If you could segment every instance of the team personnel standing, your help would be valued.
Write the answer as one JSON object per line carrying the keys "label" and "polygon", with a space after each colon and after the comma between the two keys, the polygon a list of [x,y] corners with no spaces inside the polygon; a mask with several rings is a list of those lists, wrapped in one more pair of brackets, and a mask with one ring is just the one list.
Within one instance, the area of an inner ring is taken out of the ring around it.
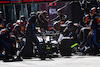
{"label": "team personnel standing", "polygon": [[24,57],[30,57],[31,58],[33,54],[33,41],[37,46],[39,54],[41,60],[45,60],[44,54],[42,48],[42,47],[39,42],[35,34],[37,31],[35,28],[36,21],[37,17],[36,14],[31,16],[30,16],[26,25],[26,43],[22,53]]}

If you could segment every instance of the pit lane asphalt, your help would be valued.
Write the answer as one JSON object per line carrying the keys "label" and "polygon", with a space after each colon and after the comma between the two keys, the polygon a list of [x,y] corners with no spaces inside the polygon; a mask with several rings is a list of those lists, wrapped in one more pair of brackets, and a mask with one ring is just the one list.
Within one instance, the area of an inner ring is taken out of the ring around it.
{"label": "pit lane asphalt", "polygon": [[42,61],[38,58],[27,59],[23,59],[23,61],[15,62],[3,62],[1,59],[0,63],[0,67],[100,67],[100,56],[86,56],[72,55],[74,56],[61,57],[61,56],[57,58],[48,59],[48,57],[46,60],[42,60]]}

